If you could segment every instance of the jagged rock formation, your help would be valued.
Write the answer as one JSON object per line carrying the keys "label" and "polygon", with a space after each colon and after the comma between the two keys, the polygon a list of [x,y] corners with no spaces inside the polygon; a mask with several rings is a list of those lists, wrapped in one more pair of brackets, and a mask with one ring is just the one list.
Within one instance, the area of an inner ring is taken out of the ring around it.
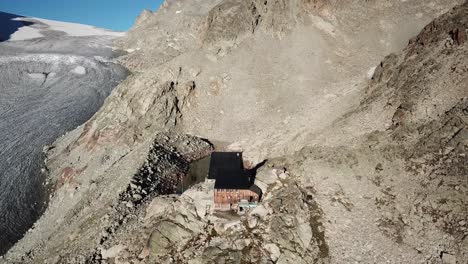
{"label": "jagged rock formation", "polygon": [[[134,259],[147,259],[153,263],[184,263],[189,260],[193,263],[261,263],[314,263],[328,262],[328,247],[324,239],[324,233],[321,222],[321,210],[313,200],[313,189],[299,186],[296,180],[291,176],[286,179],[281,179],[265,170],[259,178],[273,180],[273,184],[267,185],[273,190],[264,200],[262,204],[240,219],[230,216],[231,220],[225,220],[230,215],[209,215],[209,210],[199,201],[212,199],[206,185],[200,185],[184,194],[181,198],[174,201],[169,199],[161,198],[154,200],[147,213],[145,226],[152,226],[156,229],[142,229],[135,233],[130,241],[121,241],[122,251],[115,255],[122,261],[130,261]],[[142,250],[131,246],[138,237],[148,241],[147,247]]]}
{"label": "jagged rock formation", "polygon": [[[160,133],[154,137],[154,141],[149,150],[140,150],[140,154],[148,151],[148,155],[122,155],[121,161],[127,160],[142,165],[139,170],[130,174],[128,178],[119,177],[122,172],[128,173],[125,167],[119,167],[105,171],[107,177],[86,177],[86,168],[67,167],[61,170],[60,178],[56,180],[57,190],[49,209],[52,213],[54,209],[69,210],[69,215],[58,212],[44,215],[42,219],[46,221],[53,219],[60,222],[63,228],[50,227],[44,222],[45,226],[35,226],[44,230],[49,237],[50,241],[55,241],[47,245],[47,251],[60,253],[43,255],[41,251],[32,251],[27,256],[7,261],[28,262],[40,262],[81,263],[101,259],[100,247],[111,245],[118,242],[122,233],[127,236],[140,227],[145,208],[156,195],[175,193],[177,183],[180,179],[181,174],[186,172],[188,162],[206,155],[211,151],[211,145],[204,141],[191,136]],[[40,238],[33,235],[29,238],[33,244]],[[105,164],[109,160],[101,159],[98,163]],[[62,238],[68,240],[64,245]]]}
{"label": "jagged rock formation", "polygon": [[[57,141],[46,162],[52,179],[60,184],[46,214],[6,257],[8,261],[34,262],[157,263],[339,263],[359,262],[368,263],[460,262],[467,258],[467,187],[466,178],[467,80],[466,39],[468,3],[463,4],[436,19],[413,37],[425,25],[461,1],[361,1],[346,4],[336,1],[200,1],[166,1],[156,13],[145,12],[120,45],[130,53],[119,60],[135,72],[108,99],[104,107],[84,126]],[[133,181],[135,175],[146,175],[142,181],[172,172],[168,170],[138,174],[150,152],[164,158],[167,168],[186,166],[173,154],[193,152],[200,156],[210,151],[206,142],[177,133],[197,134],[219,144],[232,143],[228,148],[242,148],[252,164],[264,159],[270,159],[259,171],[257,180],[264,193],[263,204],[242,217],[212,213],[206,206],[210,197],[204,185],[199,185],[180,196],[142,196]],[[167,152],[151,152],[153,144],[162,145]],[[374,71],[373,66],[391,51],[400,51],[386,57]]]}

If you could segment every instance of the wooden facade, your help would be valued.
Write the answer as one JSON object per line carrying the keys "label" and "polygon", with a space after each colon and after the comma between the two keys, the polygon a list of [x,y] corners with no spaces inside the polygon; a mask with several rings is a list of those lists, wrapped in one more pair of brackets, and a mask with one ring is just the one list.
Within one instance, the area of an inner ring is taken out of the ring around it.
{"label": "wooden facade", "polygon": [[244,189],[214,189],[214,201],[216,210],[235,210],[239,209],[239,205],[246,205],[257,204],[260,198],[259,194],[251,190],[247,189],[243,190]]}

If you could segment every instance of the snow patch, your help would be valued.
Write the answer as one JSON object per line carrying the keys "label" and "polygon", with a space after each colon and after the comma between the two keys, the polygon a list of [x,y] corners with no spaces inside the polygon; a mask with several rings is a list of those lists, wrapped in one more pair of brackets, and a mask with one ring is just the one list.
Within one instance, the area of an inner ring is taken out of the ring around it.
{"label": "snow patch", "polygon": [[34,18],[37,20],[45,24],[49,25],[52,30],[62,31],[66,33],[71,36],[79,36],[102,35],[106,35],[120,37],[124,36],[126,32],[116,32],[92,26],[72,23],[63,22],[43,19]]}
{"label": "snow patch", "polygon": [[373,66],[375,67],[372,67],[368,70],[367,75],[367,77],[369,80],[372,79],[373,76],[377,67],[378,66]]}
{"label": "snow patch", "polygon": [[22,21],[35,23],[41,25],[41,28],[35,28],[38,26],[36,25],[20,27],[15,33],[10,36],[10,41],[14,41],[32,39],[41,37],[45,36],[40,32],[50,30],[65,32],[68,36],[87,36],[102,35],[120,37],[124,36],[126,32],[117,32],[95,27],[94,26],[72,23],[50,20],[31,17],[19,17],[12,20],[18,21]]}
{"label": "snow patch", "polygon": [[71,71],[74,73],[80,75],[85,75],[86,73],[86,69],[82,66],[78,66]]}
{"label": "snow patch", "polygon": [[9,40],[12,41],[17,41],[29,39],[40,38],[45,36],[40,33],[40,29],[39,29],[26,26],[20,28],[10,36]]}

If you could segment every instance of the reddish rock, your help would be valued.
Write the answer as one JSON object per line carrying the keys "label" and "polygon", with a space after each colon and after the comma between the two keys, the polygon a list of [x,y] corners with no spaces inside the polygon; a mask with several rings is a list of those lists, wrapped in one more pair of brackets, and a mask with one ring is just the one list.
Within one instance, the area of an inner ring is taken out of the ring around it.
{"label": "reddish rock", "polygon": [[456,28],[450,32],[450,34],[456,45],[462,45],[466,42],[467,38],[466,30],[462,28]]}

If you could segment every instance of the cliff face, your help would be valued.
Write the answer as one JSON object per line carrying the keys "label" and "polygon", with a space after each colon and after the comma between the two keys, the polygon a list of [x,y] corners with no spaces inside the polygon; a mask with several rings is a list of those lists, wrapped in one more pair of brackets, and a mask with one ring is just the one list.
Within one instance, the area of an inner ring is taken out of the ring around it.
{"label": "cliff face", "polygon": [[[364,1],[343,4],[337,1],[200,1],[166,1],[158,12],[144,12],[121,45],[129,53],[119,60],[134,72],[107,100],[103,108],[85,125],[57,141],[49,152],[47,165],[57,189],[45,215],[7,257],[9,261],[38,262],[53,261],[57,262],[204,263],[330,263],[365,262],[429,263],[462,261],[467,258],[467,148],[468,75],[466,34],[468,3],[455,7],[461,1],[406,1],[402,2]],[[144,188],[134,182],[142,176],[158,179],[184,173],[186,163],[211,151],[211,146],[201,139],[183,134],[195,134],[216,143],[215,147],[231,150],[242,149],[251,163],[270,159],[258,172],[257,182],[264,191],[263,203],[242,218],[212,213],[206,206],[210,198],[205,185],[200,185],[181,196],[158,196],[160,192],[145,191],[148,195],[136,191]]]}

